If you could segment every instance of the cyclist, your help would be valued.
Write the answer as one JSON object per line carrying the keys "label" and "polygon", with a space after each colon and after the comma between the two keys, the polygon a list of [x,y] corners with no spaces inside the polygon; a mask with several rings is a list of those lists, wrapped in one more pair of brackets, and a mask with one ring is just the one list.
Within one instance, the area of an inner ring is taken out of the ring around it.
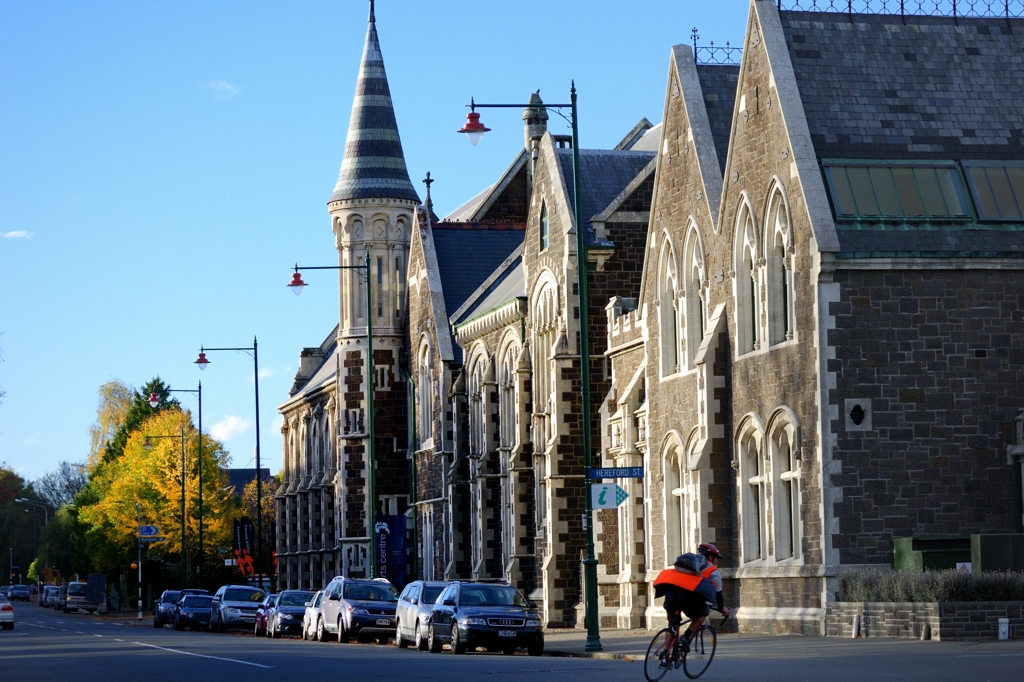
{"label": "cyclist", "polygon": [[677,557],[673,566],[660,572],[654,581],[655,597],[665,597],[664,606],[671,627],[676,627],[681,623],[680,610],[691,620],[681,642],[684,651],[689,651],[689,643],[694,634],[699,630],[709,613],[709,602],[718,602],[721,598],[720,577],[717,591],[715,584],[704,574],[708,566],[708,561],[703,554],[686,553]]}
{"label": "cyclist", "polygon": [[705,558],[707,564],[702,572],[702,576],[711,582],[716,592],[715,597],[716,609],[721,612],[723,616],[727,618],[731,613],[731,609],[724,606],[724,601],[722,577],[718,568],[718,564],[721,559],[721,555],[717,547],[711,543],[701,543],[698,548],[698,553]]}

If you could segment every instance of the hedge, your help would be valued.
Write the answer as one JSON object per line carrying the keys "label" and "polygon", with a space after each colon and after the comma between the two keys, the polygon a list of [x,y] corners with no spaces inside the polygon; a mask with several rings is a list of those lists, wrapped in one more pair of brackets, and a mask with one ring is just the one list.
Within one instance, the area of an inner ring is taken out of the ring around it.
{"label": "hedge", "polygon": [[838,578],[837,600],[843,602],[971,602],[994,601],[1024,601],[1024,572],[987,572],[976,574],[955,571],[951,569],[938,571],[890,571],[878,569],[863,569],[842,574]]}

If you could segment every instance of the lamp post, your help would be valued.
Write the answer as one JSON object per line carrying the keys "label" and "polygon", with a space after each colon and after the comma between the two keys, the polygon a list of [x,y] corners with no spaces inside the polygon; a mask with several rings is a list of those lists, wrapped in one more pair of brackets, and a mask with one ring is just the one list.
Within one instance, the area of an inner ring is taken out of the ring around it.
{"label": "lamp post", "polygon": [[374,406],[375,384],[375,366],[373,360],[372,320],[370,251],[366,252],[364,265],[300,267],[296,263],[291,282],[287,285],[296,295],[300,295],[307,284],[301,278],[300,270],[360,270],[366,280],[366,325],[368,349],[367,354],[367,386],[368,404],[367,409],[368,427],[367,472],[369,509],[369,523],[368,534],[370,538],[370,563],[369,578],[375,578],[377,571],[377,559],[375,522],[376,516],[375,472],[375,413]]}
{"label": "lamp post", "polygon": [[[180,573],[181,589],[186,589],[186,556],[185,552],[186,520],[185,512],[186,508],[186,462],[185,431],[182,425],[179,436],[165,436],[161,435],[155,436],[146,435],[144,440],[143,447],[148,450],[153,446],[150,439],[180,438],[181,448],[181,540],[180,565]],[[140,545],[141,543],[141,527],[140,529]]]}
{"label": "lamp post", "polygon": [[[200,380],[197,390],[187,389],[167,389],[168,392],[178,392],[196,394],[198,398],[198,453],[197,457],[198,487],[198,497],[199,547],[198,552],[200,577],[205,563],[203,525],[203,482],[202,459],[203,450],[202,429],[202,385]],[[160,396],[153,391],[149,396],[148,403],[155,410],[161,402]]]}
{"label": "lamp post", "polygon": [[258,343],[255,336],[252,347],[206,348],[201,346],[199,356],[195,363],[203,371],[210,362],[206,357],[206,352],[213,351],[236,351],[251,353],[254,363],[255,409],[255,424],[256,434],[255,455],[257,502],[257,536],[255,548],[255,566],[258,573],[261,587],[262,587],[262,579],[261,546],[263,542],[262,511],[262,492],[261,469],[259,393],[258,384],[259,379],[258,360]]}
{"label": "lamp post", "polygon": [[137,547],[138,557],[137,561],[138,577],[138,585],[139,591],[137,605],[138,603],[138,620],[142,621],[142,567],[141,552],[142,548],[141,533],[141,504],[136,501],[137,517],[137,527],[138,531],[137,542]]}
{"label": "lamp post", "polygon": [[47,505],[25,498],[16,498],[15,502],[33,506],[33,527],[34,549],[34,558],[38,558],[38,537],[36,523],[35,507],[39,507],[44,509],[44,529],[48,522],[48,514],[49,508]]}
{"label": "lamp post", "polygon": [[[583,561],[587,633],[585,652],[601,651],[597,605],[597,562],[594,551],[593,516],[591,493],[591,458],[590,369],[589,363],[588,330],[587,263],[582,210],[578,132],[577,97],[574,81],[570,88],[570,104],[543,104],[546,109],[569,108],[571,117],[573,169],[574,217],[576,234],[579,319],[579,343],[581,378],[582,441],[585,490],[585,514],[583,521],[586,532],[586,557]],[[539,104],[478,104],[471,98],[470,110],[465,125],[457,132],[466,134],[468,141],[475,146],[490,129],[481,124],[476,108],[539,108]]]}

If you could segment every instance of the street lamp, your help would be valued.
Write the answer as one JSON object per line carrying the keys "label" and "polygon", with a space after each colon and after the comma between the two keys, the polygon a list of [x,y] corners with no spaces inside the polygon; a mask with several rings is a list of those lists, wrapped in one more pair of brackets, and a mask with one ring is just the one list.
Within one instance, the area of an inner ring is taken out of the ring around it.
{"label": "street lamp", "polygon": [[16,498],[14,502],[36,506],[44,509],[45,514],[44,519],[44,527],[48,522],[48,512],[51,507],[49,505],[25,498]]}
{"label": "street lamp", "polygon": [[542,106],[548,109],[569,108],[571,118],[574,204],[577,255],[577,274],[579,306],[579,341],[581,376],[582,441],[585,490],[585,514],[583,521],[586,532],[586,557],[583,561],[584,573],[587,637],[585,652],[601,651],[597,605],[597,562],[594,551],[593,516],[591,493],[591,457],[590,370],[588,340],[588,303],[586,267],[587,263],[582,210],[578,132],[577,97],[574,82],[571,83],[570,104],[478,104],[472,98],[466,124],[457,132],[466,134],[468,141],[475,146],[489,129],[481,123],[476,108],[538,108]]}
{"label": "street lamp", "polygon": [[[202,569],[205,563],[203,525],[203,482],[202,457],[203,451],[202,428],[202,386],[200,381],[196,390],[188,389],[165,389],[169,392],[180,392],[198,395],[198,459],[197,463],[198,477],[198,511],[199,533],[199,547],[198,551],[199,561],[199,572],[202,577]],[[154,410],[160,405],[161,399],[158,393],[152,391],[147,401]]]}
{"label": "street lamp", "polygon": [[252,347],[206,348],[201,346],[199,356],[195,363],[203,371],[210,363],[206,356],[207,351],[238,351],[250,354],[254,361],[255,409],[256,413],[255,420],[256,440],[255,453],[257,504],[257,537],[255,549],[255,564],[262,587],[262,579],[261,546],[263,542],[262,509],[261,453],[260,448],[260,420],[258,383],[259,379],[258,360],[258,344],[255,336]]}
{"label": "street lamp", "polygon": [[[185,431],[183,425],[180,429],[180,436],[172,436],[160,435],[154,436],[146,435],[144,440],[143,447],[147,450],[153,447],[151,439],[180,438],[181,446],[181,536],[180,573],[181,589],[186,589],[186,556],[185,552],[186,520],[185,512],[186,508],[186,464]],[[141,529],[140,531],[140,545],[141,543]]]}
{"label": "street lamp", "polygon": [[301,267],[296,264],[291,282],[287,285],[296,295],[300,295],[304,287],[308,286],[302,279],[299,270],[359,270],[366,279],[366,325],[368,349],[367,354],[367,370],[366,375],[368,388],[367,392],[368,398],[367,416],[368,420],[367,478],[368,482],[369,520],[368,534],[370,539],[370,561],[369,578],[375,578],[377,573],[376,524],[375,464],[375,413],[374,406],[375,384],[375,366],[373,361],[372,318],[372,305],[370,255],[368,250],[363,265],[333,266],[319,266]]}

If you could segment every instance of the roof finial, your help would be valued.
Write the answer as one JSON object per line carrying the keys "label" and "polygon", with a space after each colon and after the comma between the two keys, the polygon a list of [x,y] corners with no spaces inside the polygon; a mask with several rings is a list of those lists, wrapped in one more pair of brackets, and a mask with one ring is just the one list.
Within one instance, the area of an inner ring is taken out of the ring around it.
{"label": "roof finial", "polygon": [[697,41],[699,38],[698,30],[695,26],[691,31],[691,35],[693,46],[694,58],[695,64],[697,61]]}
{"label": "roof finial", "polygon": [[431,185],[435,180],[431,178],[430,172],[428,171],[425,178],[422,182],[426,185],[426,198],[425,205],[428,210],[432,209],[431,189]]}
{"label": "roof finial", "polygon": [[371,22],[375,22],[374,1],[375,0],[370,0],[370,4],[369,17],[368,21]]}

